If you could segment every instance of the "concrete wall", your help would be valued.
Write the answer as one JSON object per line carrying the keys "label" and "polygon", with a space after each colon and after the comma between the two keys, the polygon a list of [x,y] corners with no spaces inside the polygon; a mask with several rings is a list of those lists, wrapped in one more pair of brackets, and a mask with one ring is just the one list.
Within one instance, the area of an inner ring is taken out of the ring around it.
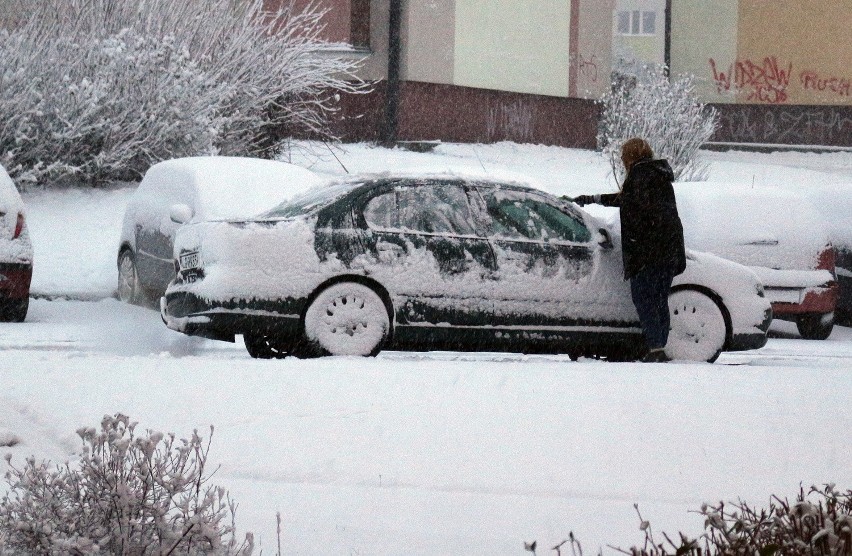
{"label": "concrete wall", "polygon": [[444,0],[440,2],[407,1],[403,5],[402,35],[404,39],[401,79],[406,80],[445,84],[454,84],[456,0]]}
{"label": "concrete wall", "polygon": [[706,102],[775,105],[823,105],[852,106],[852,44],[847,37],[852,19],[852,3],[848,0],[713,0],[673,0],[672,69],[674,73],[692,73],[699,81],[698,93]]}
{"label": "concrete wall", "polygon": [[673,74],[690,74],[696,77],[696,91],[700,98],[706,102],[723,103],[736,101],[734,92],[723,87],[717,87],[717,80],[713,77],[722,71],[727,74],[729,65],[737,57],[737,41],[739,30],[739,0],[672,0],[671,70]]}
{"label": "concrete wall", "polygon": [[568,96],[569,38],[570,5],[569,0],[456,0],[454,79],[455,85],[518,92],[559,96]]}
{"label": "concrete wall", "polygon": [[609,89],[612,57],[612,47],[611,32],[615,0],[572,0],[578,2],[579,16],[577,35],[577,78],[576,87],[572,89],[572,96],[579,98],[590,99],[597,99]]}

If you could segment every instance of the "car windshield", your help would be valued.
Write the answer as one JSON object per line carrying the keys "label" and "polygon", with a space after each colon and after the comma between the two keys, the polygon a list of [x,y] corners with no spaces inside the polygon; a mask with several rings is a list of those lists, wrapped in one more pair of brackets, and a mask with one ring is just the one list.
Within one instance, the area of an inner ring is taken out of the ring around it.
{"label": "car windshield", "polygon": [[347,193],[353,190],[357,187],[364,184],[361,182],[350,182],[348,183],[336,184],[311,190],[303,195],[298,196],[279,205],[260,216],[267,218],[284,218],[300,216],[310,214],[327,206]]}

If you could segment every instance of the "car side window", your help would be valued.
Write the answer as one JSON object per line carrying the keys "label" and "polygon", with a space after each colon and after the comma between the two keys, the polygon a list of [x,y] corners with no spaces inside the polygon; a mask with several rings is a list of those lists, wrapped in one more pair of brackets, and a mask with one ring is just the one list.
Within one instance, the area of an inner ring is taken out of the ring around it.
{"label": "car side window", "polygon": [[466,193],[461,187],[451,184],[436,184],[402,188],[398,192],[401,227],[414,231],[429,233],[464,235],[473,235],[475,228]]}
{"label": "car side window", "polygon": [[457,185],[447,184],[427,184],[410,187],[400,187],[397,191],[397,203],[400,228],[416,232],[440,234],[473,235],[476,231],[467,197],[463,189]]}
{"label": "car side window", "polygon": [[574,216],[564,212],[559,208],[547,202],[544,198],[515,191],[483,191],[487,212],[491,219],[492,235],[509,239],[523,239],[541,241],[551,240],[584,243],[590,241],[591,234],[583,222]]}
{"label": "car side window", "polygon": [[396,205],[396,191],[390,191],[373,197],[367,204],[364,210],[364,218],[370,227],[380,229],[398,229]]}

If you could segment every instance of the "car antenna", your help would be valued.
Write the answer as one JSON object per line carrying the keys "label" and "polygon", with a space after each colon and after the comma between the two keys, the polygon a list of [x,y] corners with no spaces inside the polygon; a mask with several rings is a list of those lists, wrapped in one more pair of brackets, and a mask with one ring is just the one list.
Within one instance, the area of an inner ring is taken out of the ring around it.
{"label": "car antenna", "polygon": [[484,164],[475,146],[471,146],[484,172],[487,174],[488,172],[484,165]]}
{"label": "car antenna", "polygon": [[348,170],[333,151],[326,141],[322,140],[323,143],[328,149],[347,174],[349,174]]}

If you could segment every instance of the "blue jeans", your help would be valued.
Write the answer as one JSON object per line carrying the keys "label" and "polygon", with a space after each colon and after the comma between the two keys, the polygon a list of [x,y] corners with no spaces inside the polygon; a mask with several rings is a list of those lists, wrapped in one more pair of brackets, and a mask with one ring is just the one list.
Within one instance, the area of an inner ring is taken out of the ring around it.
{"label": "blue jeans", "polygon": [[668,297],[674,276],[673,271],[665,267],[645,267],[630,279],[632,300],[639,316],[640,322],[648,349],[657,349],[665,347],[668,339],[670,324],[670,316],[668,304]]}

